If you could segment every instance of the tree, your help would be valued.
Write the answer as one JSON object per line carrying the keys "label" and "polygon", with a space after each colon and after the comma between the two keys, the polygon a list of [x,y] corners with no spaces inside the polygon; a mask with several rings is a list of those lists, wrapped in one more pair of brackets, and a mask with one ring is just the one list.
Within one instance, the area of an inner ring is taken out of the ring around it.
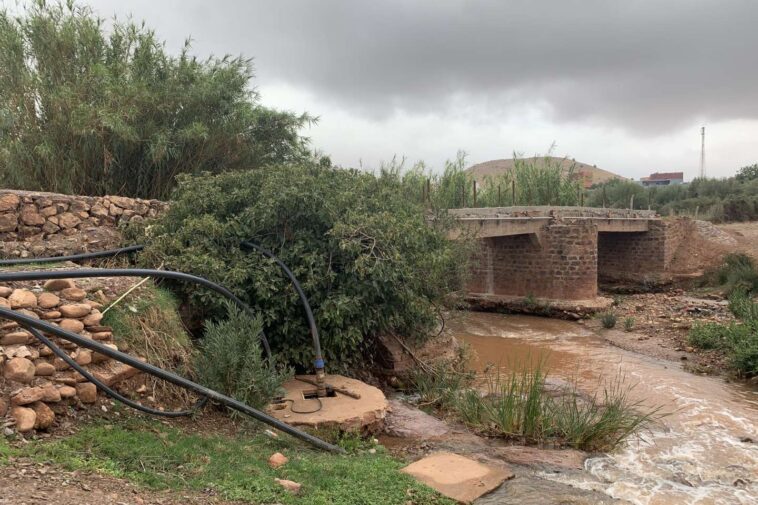
{"label": "tree", "polygon": [[170,55],[151,29],[133,23],[116,21],[108,31],[90,9],[71,2],[65,5],[38,0],[16,19],[6,11],[0,12],[0,185],[33,190],[88,194],[112,194],[148,198],[165,198],[170,194],[178,174],[214,173],[300,160],[309,157],[307,140],[299,135],[300,128],[314,120],[306,114],[298,115],[264,108],[250,83],[253,76],[251,60],[238,57],[209,58],[201,61],[191,54],[188,40],[177,56]]}
{"label": "tree", "polygon": [[741,182],[744,182],[758,179],[758,163],[752,165],[743,167],[739,170],[736,176],[736,179]]}

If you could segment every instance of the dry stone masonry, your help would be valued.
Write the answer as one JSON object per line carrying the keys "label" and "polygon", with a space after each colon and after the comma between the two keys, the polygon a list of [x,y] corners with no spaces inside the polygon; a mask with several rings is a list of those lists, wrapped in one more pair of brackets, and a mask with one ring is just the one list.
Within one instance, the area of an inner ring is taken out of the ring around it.
{"label": "dry stone masonry", "polygon": [[[64,414],[71,405],[96,403],[98,395],[97,388],[33,337],[30,333],[13,321],[1,320],[0,325],[0,425],[4,416],[13,428],[20,433],[50,429],[56,423],[56,417]],[[103,343],[114,349],[118,349],[113,340],[112,328],[102,325],[101,303],[90,298],[89,294],[71,280],[58,279],[47,281],[42,285],[22,283],[12,286],[0,286],[0,306],[18,311],[29,316],[51,322],[67,330]],[[80,364],[106,385],[113,386],[135,375],[138,370],[51,335],[46,335]]]}
{"label": "dry stone masonry", "polygon": [[156,200],[144,200],[115,196],[93,197],[22,191],[0,190],[0,257],[34,257],[70,254],[108,249],[118,245],[120,241],[119,226],[126,223],[136,222],[156,216],[166,208],[167,204]]}

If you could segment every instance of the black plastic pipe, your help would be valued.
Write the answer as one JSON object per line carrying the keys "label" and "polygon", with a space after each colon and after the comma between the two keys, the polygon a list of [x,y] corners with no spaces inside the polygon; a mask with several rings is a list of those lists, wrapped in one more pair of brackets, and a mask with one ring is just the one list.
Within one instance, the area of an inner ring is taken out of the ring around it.
{"label": "black plastic pipe", "polygon": [[138,252],[144,249],[144,245],[135,245],[127,247],[111,250],[78,254],[74,255],[36,258],[26,258],[8,259],[0,260],[0,266],[4,266],[22,264],[27,264],[50,263],[66,261],[76,261],[94,259],[106,257],[110,257]]}
{"label": "black plastic pipe", "polygon": [[[39,281],[53,279],[86,278],[99,277],[157,277],[195,283],[210,289],[233,301],[236,305],[253,316],[256,316],[252,309],[228,289],[204,278],[180,272],[148,269],[78,269],[74,270],[32,271],[4,272],[0,273],[0,282],[27,281]],[[272,357],[271,350],[267,338],[261,333],[261,340],[268,359]]]}
{"label": "black plastic pipe", "polygon": [[[52,324],[23,314],[12,310],[0,307],[0,317],[16,322],[25,327],[32,328],[60,337],[77,345],[94,351],[133,367],[139,370],[194,392],[201,396],[226,406],[267,424],[295,437],[322,449],[334,452],[345,453],[343,449],[295,428],[245,404],[173,373],[137,359],[120,351],[115,350],[98,342],[65,330]],[[34,276],[25,280],[34,280]],[[54,272],[45,272],[49,274]]]}
{"label": "black plastic pipe", "polygon": [[313,343],[314,357],[314,366],[316,374],[316,379],[319,397],[326,397],[325,363],[323,358],[318,330],[312,310],[310,306],[309,301],[296,277],[289,267],[269,250],[250,240],[246,240],[241,242],[240,246],[244,249],[252,249],[275,261],[277,265],[281,268],[292,283],[302,303],[310,330]]}

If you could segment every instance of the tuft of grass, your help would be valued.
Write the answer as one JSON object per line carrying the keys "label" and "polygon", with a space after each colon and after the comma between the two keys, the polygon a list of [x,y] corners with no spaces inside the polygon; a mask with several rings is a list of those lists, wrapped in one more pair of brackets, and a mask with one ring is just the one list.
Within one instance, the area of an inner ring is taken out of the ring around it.
{"label": "tuft of grass", "polygon": [[737,291],[743,291],[749,294],[754,292],[758,292],[758,268],[753,258],[743,253],[733,253],[725,256],[724,262],[717,272],[717,279],[719,284],[725,287],[726,291],[730,295]]}
{"label": "tuft of grass", "polygon": [[[233,436],[188,433],[159,422],[134,419],[116,424],[86,426],[72,436],[50,442],[36,442],[19,449],[20,454],[42,461],[55,463],[72,470],[87,470],[100,472],[130,480],[145,487],[162,490],[212,490],[227,500],[238,500],[251,503],[278,503],[286,505],[344,505],[382,503],[413,503],[423,505],[449,505],[453,503],[399,471],[403,464],[391,457],[378,445],[376,455],[362,449],[343,456],[313,450],[287,437],[275,440],[263,435]],[[296,496],[288,493],[275,483],[274,478],[290,479],[302,484],[301,492]],[[291,460],[279,469],[271,469],[266,462],[273,452],[282,452]]]}
{"label": "tuft of grass", "polygon": [[688,337],[688,342],[695,347],[702,349],[714,349],[721,348],[725,340],[725,335],[728,327],[715,323],[695,323],[690,330]]}
{"label": "tuft of grass", "polygon": [[611,329],[614,328],[617,322],[617,317],[615,313],[611,311],[607,311],[600,314],[599,317],[603,327],[607,329]]}
{"label": "tuft of grass", "polygon": [[459,393],[471,385],[475,377],[475,373],[466,369],[467,359],[461,359],[432,364],[417,368],[411,371],[408,378],[410,389],[419,395],[419,406],[431,406],[443,409],[449,409],[457,400]]}
{"label": "tuft of grass", "polygon": [[634,318],[630,316],[631,317],[626,317],[623,322],[625,331],[630,332],[634,329],[635,325],[635,320]]}
{"label": "tuft of grass", "polygon": [[[118,346],[133,354],[145,357],[150,363],[188,377],[194,377],[193,361],[197,352],[182,322],[178,312],[179,302],[172,292],[157,286],[152,281],[148,281],[119,303],[108,308],[101,324],[112,327],[115,340]],[[164,396],[185,402],[195,398],[184,389],[149,376],[153,390]]]}

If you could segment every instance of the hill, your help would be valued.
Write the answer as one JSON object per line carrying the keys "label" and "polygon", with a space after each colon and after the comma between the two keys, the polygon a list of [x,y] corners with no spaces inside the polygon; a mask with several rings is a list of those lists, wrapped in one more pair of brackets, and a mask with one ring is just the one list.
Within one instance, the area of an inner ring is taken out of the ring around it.
{"label": "hill", "polygon": [[[584,186],[588,188],[595,184],[599,184],[615,178],[625,180],[626,178],[613,173],[582,162],[577,162],[567,159],[556,157],[548,157],[551,161],[561,164],[564,170],[568,170],[570,166],[574,165],[576,173],[581,175],[584,181]],[[470,174],[479,182],[483,182],[486,177],[491,176],[496,176],[507,172],[513,169],[515,161],[514,159],[501,159],[488,161],[471,166],[465,171]],[[539,156],[540,157],[522,158],[528,162],[544,163],[545,157]]]}

